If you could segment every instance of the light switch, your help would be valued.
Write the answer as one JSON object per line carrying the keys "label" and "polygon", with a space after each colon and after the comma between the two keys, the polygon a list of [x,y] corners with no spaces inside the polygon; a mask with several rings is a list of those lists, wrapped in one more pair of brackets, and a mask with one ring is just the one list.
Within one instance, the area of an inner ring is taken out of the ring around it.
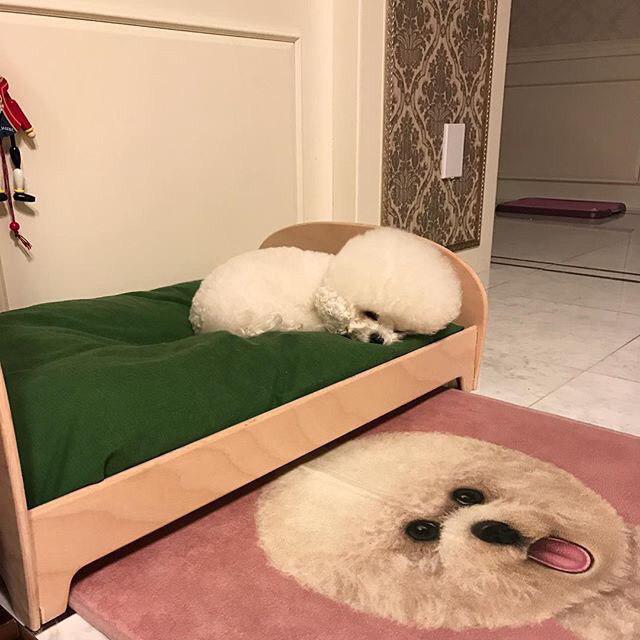
{"label": "light switch", "polygon": [[465,123],[446,123],[444,127],[442,155],[441,170],[441,176],[443,179],[461,177],[463,170],[464,147],[465,137]]}

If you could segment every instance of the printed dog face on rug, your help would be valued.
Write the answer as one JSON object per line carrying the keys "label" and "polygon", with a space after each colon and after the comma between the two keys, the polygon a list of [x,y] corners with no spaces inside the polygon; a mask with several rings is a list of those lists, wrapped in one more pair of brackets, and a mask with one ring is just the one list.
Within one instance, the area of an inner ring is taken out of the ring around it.
{"label": "printed dog face on rug", "polygon": [[358,610],[422,628],[493,628],[531,624],[555,617],[583,639],[605,640],[637,637],[639,630],[637,557],[634,537],[612,507],[569,473],[525,454],[483,441],[444,434],[412,432],[379,434],[354,439],[290,471],[266,486],[261,495],[256,516],[260,543],[273,566],[304,586]]}

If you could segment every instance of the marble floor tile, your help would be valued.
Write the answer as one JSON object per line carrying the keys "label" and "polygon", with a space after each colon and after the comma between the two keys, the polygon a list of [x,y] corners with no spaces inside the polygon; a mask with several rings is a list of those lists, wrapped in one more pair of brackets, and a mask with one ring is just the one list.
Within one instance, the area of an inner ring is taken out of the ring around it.
{"label": "marble floor tile", "polygon": [[580,266],[598,269],[604,269],[621,271],[631,273],[640,273],[640,243],[636,244],[626,240],[621,242],[592,251],[581,254],[563,262],[568,266]]}
{"label": "marble floor tile", "polygon": [[593,366],[625,344],[640,335],[640,316],[612,311],[522,297],[499,297],[495,294],[505,284],[489,290],[490,305],[487,344],[497,356],[516,356],[528,359],[530,363],[564,366],[584,370]]}
{"label": "marble floor tile", "polygon": [[515,258],[553,262],[575,266],[617,270],[640,273],[640,213],[629,213],[622,217],[595,224],[576,222],[538,219],[532,220],[496,217],[492,255]]}
{"label": "marble floor tile", "polygon": [[491,295],[493,300],[502,300],[513,297],[522,296],[535,299],[596,308],[640,315],[640,282],[627,282],[577,275],[514,267],[523,273],[512,274],[510,278],[491,288]]}
{"label": "marble floor tile", "polygon": [[612,245],[623,243],[628,236],[628,231],[615,228],[609,229],[599,225],[582,225],[572,222],[544,221],[506,218],[498,216],[495,220],[492,254],[496,256],[556,262],[563,262],[580,255],[599,250]]}
{"label": "marble floor tile", "polygon": [[621,311],[627,313],[640,315],[640,283],[625,282],[623,286],[621,304]]}
{"label": "marble floor tile", "polygon": [[485,349],[480,375],[479,384],[476,393],[520,405],[529,406],[580,374],[581,370],[557,364],[548,364],[535,359],[515,354],[503,354],[494,352],[490,345]]}
{"label": "marble floor tile", "polygon": [[640,436],[640,383],[590,372],[585,372],[534,404],[533,408]]}
{"label": "marble floor tile", "polygon": [[38,640],[108,640],[108,638],[94,628],[78,615],[72,615],[54,626],[41,632],[37,636]]}
{"label": "marble floor tile", "polygon": [[489,285],[488,289],[504,284],[515,278],[519,277],[523,269],[519,267],[515,267],[507,265],[492,264],[490,270]]}
{"label": "marble floor tile", "polygon": [[618,350],[590,369],[591,372],[608,375],[608,376],[626,379],[640,383],[640,337],[622,347]]}

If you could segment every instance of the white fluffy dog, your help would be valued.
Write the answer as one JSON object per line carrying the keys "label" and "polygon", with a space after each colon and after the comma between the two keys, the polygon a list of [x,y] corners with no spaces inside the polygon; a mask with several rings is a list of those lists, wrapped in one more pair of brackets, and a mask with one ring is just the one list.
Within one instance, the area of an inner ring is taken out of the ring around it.
{"label": "white fluffy dog", "polygon": [[242,254],[217,267],[202,283],[193,300],[190,319],[196,332],[227,331],[248,338],[269,331],[328,331],[366,342],[389,344],[399,340],[406,333],[432,334],[444,328],[458,316],[461,304],[461,287],[452,265],[437,248],[417,236],[393,228],[377,228],[350,239],[336,256],[289,247],[263,249]]}
{"label": "white fluffy dog", "polygon": [[354,439],[282,475],[262,489],[256,516],[260,543],[272,565],[310,589],[358,610],[424,629],[446,628],[459,630],[529,625],[553,618],[583,640],[637,640],[640,636],[640,560],[638,554],[639,528],[626,525],[610,504],[563,469],[524,454],[484,441],[438,433],[400,432],[372,435]]}

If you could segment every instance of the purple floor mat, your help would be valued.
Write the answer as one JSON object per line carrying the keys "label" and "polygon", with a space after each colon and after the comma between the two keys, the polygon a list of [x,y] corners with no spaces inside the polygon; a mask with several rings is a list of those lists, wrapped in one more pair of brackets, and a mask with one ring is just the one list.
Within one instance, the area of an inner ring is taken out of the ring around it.
{"label": "purple floor mat", "polygon": [[576,200],[545,198],[522,198],[498,204],[496,208],[496,212],[526,215],[539,215],[593,219],[600,219],[622,214],[626,211],[625,203],[614,202]]}

